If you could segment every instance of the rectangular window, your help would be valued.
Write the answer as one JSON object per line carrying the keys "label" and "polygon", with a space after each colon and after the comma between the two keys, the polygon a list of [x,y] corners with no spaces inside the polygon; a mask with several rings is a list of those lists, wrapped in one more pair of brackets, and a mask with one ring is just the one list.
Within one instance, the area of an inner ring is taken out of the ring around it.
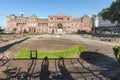
{"label": "rectangular window", "polygon": [[68,19],[67,17],[67,21],[70,21],[69,17]]}
{"label": "rectangular window", "polygon": [[53,18],[50,18],[50,20],[53,20]]}
{"label": "rectangular window", "polygon": [[62,18],[57,18],[58,21],[62,21],[64,19]]}

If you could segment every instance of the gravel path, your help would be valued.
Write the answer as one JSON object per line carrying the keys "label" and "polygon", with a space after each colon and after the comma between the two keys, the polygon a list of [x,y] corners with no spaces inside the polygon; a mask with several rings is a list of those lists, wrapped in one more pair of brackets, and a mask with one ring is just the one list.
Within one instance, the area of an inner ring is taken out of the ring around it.
{"label": "gravel path", "polygon": [[59,35],[42,35],[38,36],[33,36],[29,39],[23,42],[10,47],[11,48],[4,52],[10,55],[9,56],[9,57],[13,57],[13,54],[18,52],[21,48],[26,47],[27,47],[33,50],[39,49],[42,50],[49,50],[62,49],[67,48],[73,45],[77,45],[78,44],[83,45],[85,46],[87,51],[96,51],[100,53],[102,53],[111,57],[114,57],[112,48],[113,48],[114,45],[118,45],[117,43],[113,43],[101,41],[93,40],[85,38],[81,37],[83,36],[75,35],[60,35],[60,37],[57,36]]}

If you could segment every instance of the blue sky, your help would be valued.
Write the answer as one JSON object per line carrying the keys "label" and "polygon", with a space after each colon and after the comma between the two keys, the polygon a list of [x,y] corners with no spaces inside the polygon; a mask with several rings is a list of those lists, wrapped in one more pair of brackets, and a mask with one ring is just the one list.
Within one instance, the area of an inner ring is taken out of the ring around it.
{"label": "blue sky", "polygon": [[2,27],[5,23],[5,19],[6,15],[11,14],[19,15],[22,11],[26,17],[27,16],[28,16],[32,14],[36,14],[37,16],[44,17],[48,17],[46,16],[51,15],[61,13],[66,14],[72,16],[78,17],[82,16],[86,14],[90,16],[92,16],[93,13],[99,13],[102,9],[110,6],[110,4],[114,1],[112,0],[1,0],[0,3],[0,25],[2,25]]}

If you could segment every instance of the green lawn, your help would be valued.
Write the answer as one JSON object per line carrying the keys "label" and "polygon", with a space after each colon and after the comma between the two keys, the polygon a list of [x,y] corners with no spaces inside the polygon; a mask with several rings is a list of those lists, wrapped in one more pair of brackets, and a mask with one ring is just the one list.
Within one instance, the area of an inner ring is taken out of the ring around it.
{"label": "green lawn", "polygon": [[0,39],[9,38],[10,36],[11,35],[0,34]]}
{"label": "green lawn", "polygon": [[[85,51],[85,47],[80,45],[73,45],[75,46],[71,46],[70,48],[62,50],[49,50],[47,51],[37,50],[38,55],[37,53],[37,58],[42,58],[46,57],[51,58],[60,58],[61,57],[66,58],[70,58],[76,55],[77,54],[79,53],[77,52],[81,52]],[[30,49],[26,48],[22,48],[18,53],[14,55],[14,58],[17,59],[29,59],[30,57]]]}

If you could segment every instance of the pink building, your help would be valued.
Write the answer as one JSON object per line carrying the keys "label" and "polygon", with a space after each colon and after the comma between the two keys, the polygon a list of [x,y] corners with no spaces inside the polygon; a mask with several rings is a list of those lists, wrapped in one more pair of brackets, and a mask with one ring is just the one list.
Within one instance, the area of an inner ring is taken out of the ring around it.
{"label": "pink building", "polygon": [[30,17],[24,17],[24,15],[22,14],[19,16],[12,15],[8,15],[6,18],[6,32],[10,33],[13,32],[13,29],[16,28],[16,31],[14,32],[18,33],[22,32],[37,33],[73,33],[79,31],[77,30],[89,32],[92,30],[92,22],[91,18],[87,17],[89,16],[84,16],[80,18],[81,17],[77,18],[79,17],[76,18],[71,16],[65,15],[64,15],[60,13],[61,14],[51,15],[50,15],[46,18],[39,18],[35,15],[31,15]]}

